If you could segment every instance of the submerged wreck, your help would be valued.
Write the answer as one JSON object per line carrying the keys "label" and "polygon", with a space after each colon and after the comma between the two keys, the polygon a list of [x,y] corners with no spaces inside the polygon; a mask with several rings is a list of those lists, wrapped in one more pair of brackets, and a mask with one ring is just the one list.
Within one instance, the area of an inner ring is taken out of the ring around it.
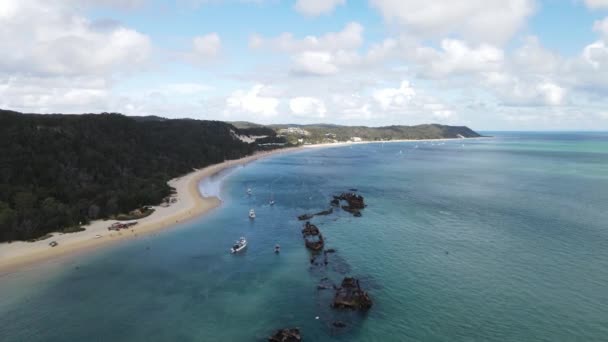
{"label": "submerged wreck", "polygon": [[305,237],[305,244],[308,249],[315,251],[319,251],[323,250],[324,246],[324,240],[322,234],[321,235],[319,232],[317,240],[313,237]]}
{"label": "submerged wreck", "polygon": [[318,227],[308,221],[305,224],[303,229],[302,230],[302,234],[304,237],[309,236],[316,236],[320,234]]}
{"label": "submerged wreck", "polygon": [[268,339],[269,342],[297,342],[302,341],[302,340],[299,329],[297,328],[287,328],[285,329],[280,329],[278,330],[271,336]]}
{"label": "submerged wreck", "polygon": [[305,241],[305,244],[308,249],[315,251],[319,251],[323,250],[324,246],[324,239],[317,226],[307,221],[304,226],[302,230],[302,235]]}
{"label": "submerged wreck", "polygon": [[302,221],[307,220],[309,220],[315,216],[311,214],[303,214],[298,216],[298,220]]}
{"label": "submerged wreck", "polygon": [[361,212],[359,211],[366,207],[363,196],[357,194],[353,192],[349,193],[345,192],[337,196],[334,195],[332,200],[331,200],[330,204],[335,207],[340,207],[341,201],[346,201],[348,205],[342,205],[341,208],[346,211],[352,214],[356,217],[361,217]]}
{"label": "submerged wreck", "polygon": [[368,310],[373,305],[372,301],[367,293],[361,289],[358,279],[350,277],[345,277],[342,282],[340,287],[336,291],[332,307],[341,309]]}

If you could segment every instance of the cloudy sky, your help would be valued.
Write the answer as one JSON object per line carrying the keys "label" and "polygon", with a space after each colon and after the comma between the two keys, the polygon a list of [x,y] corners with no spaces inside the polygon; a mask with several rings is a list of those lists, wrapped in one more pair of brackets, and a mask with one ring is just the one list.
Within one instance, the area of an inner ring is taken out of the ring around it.
{"label": "cloudy sky", "polygon": [[372,125],[438,123],[467,125],[475,129],[572,130],[608,130],[608,0],[174,0],[0,0],[0,108],[29,112],[54,113],[120,112],[130,115],[153,115],[223,120],[246,120],[264,123],[308,123],[319,122]]}

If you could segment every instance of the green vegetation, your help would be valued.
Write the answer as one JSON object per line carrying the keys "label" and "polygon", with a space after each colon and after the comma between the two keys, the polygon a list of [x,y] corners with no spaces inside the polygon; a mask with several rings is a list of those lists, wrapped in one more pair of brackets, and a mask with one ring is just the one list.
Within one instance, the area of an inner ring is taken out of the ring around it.
{"label": "green vegetation", "polygon": [[142,208],[133,210],[127,214],[119,214],[111,218],[121,221],[133,220],[137,220],[146,217],[150,215],[155,211],[153,208],[148,207],[144,207]]}
{"label": "green vegetation", "polygon": [[233,126],[222,122],[191,120],[171,120],[155,117],[132,118],[118,114],[78,115],[33,115],[0,110],[0,241],[23,240],[34,239],[69,226],[72,231],[94,219],[111,217],[147,205],[157,205],[172,192],[166,181],[201,167],[231,159],[236,159],[253,153],[256,145],[245,143],[235,138],[233,132],[246,135]]}
{"label": "green vegetation", "polygon": [[[393,126],[379,127],[347,126],[329,125],[319,124],[317,125],[271,125],[281,135],[285,135],[290,143],[298,143],[298,139],[302,139],[304,143],[317,143],[339,141],[348,141],[356,137],[364,141],[383,141],[406,139],[416,140],[421,139],[456,138],[462,137],[469,138],[482,136],[467,127],[461,126],[450,126],[435,124],[429,124],[413,126]],[[300,132],[301,129],[306,132]]]}

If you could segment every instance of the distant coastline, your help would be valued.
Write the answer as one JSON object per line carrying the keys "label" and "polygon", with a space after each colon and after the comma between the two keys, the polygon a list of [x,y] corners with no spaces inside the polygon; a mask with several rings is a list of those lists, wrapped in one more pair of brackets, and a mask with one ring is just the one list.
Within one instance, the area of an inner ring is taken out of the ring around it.
{"label": "distant coastline", "polygon": [[[259,152],[253,155],[212,165],[169,181],[169,185],[175,188],[177,201],[168,207],[154,206],[155,212],[149,216],[139,220],[137,226],[118,232],[106,229],[117,220],[96,220],[85,226],[85,230],[81,232],[65,234],[59,233],[53,233],[53,237],[48,239],[34,242],[17,241],[10,243],[0,243],[0,274],[9,273],[35,263],[43,262],[78,252],[83,252],[119,241],[133,239],[169,228],[175,225],[206,214],[221,205],[221,200],[215,196],[203,197],[199,190],[199,183],[206,178],[214,175],[224,170],[235,166],[244,165],[265,157],[313,148],[323,148],[338,147],[358,144],[427,141],[467,140],[480,138],[448,138],[444,139],[427,139],[403,140],[346,142],[306,145],[264,152]],[[59,246],[53,247],[49,246],[49,241],[56,241]]]}

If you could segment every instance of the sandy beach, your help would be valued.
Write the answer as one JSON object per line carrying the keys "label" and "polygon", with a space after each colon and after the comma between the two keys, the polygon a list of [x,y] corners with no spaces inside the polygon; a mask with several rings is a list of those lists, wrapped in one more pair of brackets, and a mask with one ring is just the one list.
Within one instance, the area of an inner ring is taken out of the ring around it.
{"label": "sandy beach", "polygon": [[[84,251],[122,240],[133,239],[168,228],[176,224],[207,213],[220,205],[221,201],[216,197],[203,197],[198,190],[200,181],[230,167],[246,164],[259,159],[273,155],[312,148],[321,148],[336,147],[354,144],[381,143],[377,142],[363,141],[361,142],[348,142],[308,145],[265,152],[260,152],[253,155],[236,160],[227,161],[200,169],[178,178],[169,181],[169,185],[176,189],[176,202],[167,207],[154,206],[155,212],[149,216],[139,220],[137,225],[131,228],[119,231],[111,231],[107,228],[117,220],[97,220],[84,227],[85,231],[74,233],[53,233],[52,237],[44,240],[33,242],[20,241],[0,244],[0,274],[10,272],[22,267],[80,251]],[[413,140],[394,140],[386,142],[410,142]],[[59,244],[55,247],[49,246],[50,241],[55,241]],[[452,139],[430,139],[426,141],[454,140]]]}
{"label": "sandy beach", "polygon": [[[178,178],[170,180],[168,184],[176,189],[176,202],[167,207],[153,206],[155,210],[150,216],[137,220],[138,224],[131,228],[119,231],[111,231],[107,228],[117,220],[100,220],[94,221],[84,227],[85,231],[74,233],[53,233],[52,237],[44,240],[33,242],[20,241],[0,244],[0,273],[6,273],[22,267],[80,251],[84,251],[114,242],[127,239],[132,239],[164,229],[207,213],[220,205],[221,201],[216,197],[203,197],[198,190],[200,181],[223,170],[234,166],[243,165],[262,158],[277,154],[289,152],[299,148],[288,148],[284,149],[258,153],[240,159],[227,161],[200,169]],[[55,241],[59,244],[55,247],[49,246],[50,241]]]}

